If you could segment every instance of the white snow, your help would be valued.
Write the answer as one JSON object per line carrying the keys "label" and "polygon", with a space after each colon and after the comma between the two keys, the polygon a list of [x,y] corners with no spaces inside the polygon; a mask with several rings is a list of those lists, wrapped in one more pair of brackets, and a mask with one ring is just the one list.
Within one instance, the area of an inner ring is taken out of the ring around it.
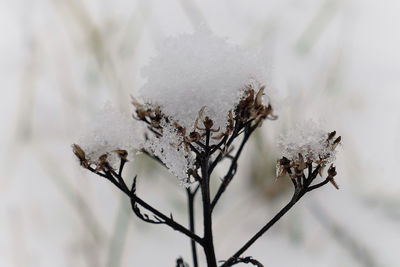
{"label": "white snow", "polygon": [[169,124],[167,124],[164,120],[160,123],[163,128],[163,135],[160,137],[155,136],[154,137],[145,142],[144,148],[153,152],[155,156],[159,157],[162,162],[163,162],[173,175],[175,175],[181,182],[185,186],[189,185],[188,174],[187,174],[189,169],[194,169],[195,158],[190,151],[186,151],[183,142],[183,137],[178,135],[176,131],[176,128]]}
{"label": "white snow", "polygon": [[[257,90],[260,85],[267,85],[267,70],[265,62],[262,62],[260,54],[246,51],[239,47],[228,43],[225,38],[217,37],[207,29],[201,28],[191,34],[183,34],[179,36],[168,38],[159,49],[158,53],[142,71],[147,81],[139,91],[139,97],[146,102],[156,106],[160,106],[163,112],[188,130],[191,130],[200,110],[203,106],[207,107],[204,115],[209,117],[213,120],[215,128],[225,129],[227,122],[229,111],[234,108],[244,90],[246,85],[253,84]],[[268,95],[268,88],[265,93]]]}
{"label": "white snow", "polygon": [[[185,183],[187,179],[187,171],[194,166],[194,156],[188,152],[182,144],[183,138],[177,134],[172,123],[177,122],[186,129],[186,134],[194,130],[194,124],[199,115],[199,111],[203,108],[202,118],[209,117],[213,122],[213,129],[219,129],[224,132],[228,122],[229,111],[234,110],[247,86],[252,86],[256,91],[263,85],[267,85],[267,69],[259,54],[254,52],[249,52],[237,46],[228,43],[226,39],[218,37],[205,28],[199,28],[192,34],[184,34],[166,39],[162,46],[158,49],[158,53],[141,72],[147,80],[138,93],[138,97],[154,108],[159,106],[164,114],[169,118],[170,124],[164,122],[163,129],[163,136],[159,138],[153,137],[146,143],[145,148],[151,151],[162,160],[172,173]],[[203,127],[200,119],[199,126]],[[268,88],[265,93],[268,95]]]}
{"label": "white snow", "polygon": [[91,123],[87,132],[79,138],[78,143],[85,152],[90,163],[95,163],[101,155],[109,153],[108,159],[111,164],[115,163],[117,159],[116,154],[111,152],[118,149],[123,149],[128,151],[128,159],[132,159],[135,153],[143,143],[143,128],[138,121],[135,120],[127,114],[124,114],[114,109],[108,102],[102,110],[94,119]]}
{"label": "white snow", "polygon": [[328,144],[327,138],[330,132],[322,130],[319,124],[311,120],[309,120],[299,123],[285,135],[281,135],[278,140],[278,144],[281,148],[283,156],[287,157],[288,159],[293,160],[298,158],[298,154],[301,153],[305,158],[309,158],[315,162],[315,161],[319,160],[319,157],[326,158],[326,163],[329,163],[335,160],[335,155],[336,151],[332,149],[332,146]]}

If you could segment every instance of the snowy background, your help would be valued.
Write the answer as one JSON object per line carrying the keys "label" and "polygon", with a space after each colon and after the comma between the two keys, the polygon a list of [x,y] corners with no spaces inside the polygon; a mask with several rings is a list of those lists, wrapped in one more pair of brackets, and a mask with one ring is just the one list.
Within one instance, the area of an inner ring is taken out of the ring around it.
{"label": "snowy background", "polygon": [[[240,161],[241,170],[215,210],[214,228],[217,253],[219,260],[228,257],[286,203],[290,195],[288,184],[282,179],[275,181],[276,137],[299,121],[306,119],[322,120],[328,131],[336,129],[343,138],[343,147],[337,157],[339,191],[327,186],[306,197],[277,225],[246,252],[268,266],[399,266],[398,249],[400,242],[400,183],[397,164],[400,160],[400,51],[400,2],[396,0],[377,1],[369,0],[242,1],[146,0],[133,1],[55,0],[1,0],[0,5],[1,149],[0,204],[0,266],[173,266],[177,255],[191,263],[190,247],[187,238],[165,227],[145,224],[132,215],[128,201],[108,183],[81,169],[71,151],[71,145],[80,133],[89,127],[106,101],[110,101],[124,113],[132,113],[129,96],[144,84],[139,70],[147,64],[165,37],[192,31],[198,24],[205,24],[216,34],[244,47],[266,51],[272,86],[281,98],[277,111],[280,120],[266,123],[252,139]],[[144,198],[167,213],[171,210],[178,221],[186,222],[185,192],[176,179],[143,156],[129,166],[129,175],[139,174],[138,193]]]}

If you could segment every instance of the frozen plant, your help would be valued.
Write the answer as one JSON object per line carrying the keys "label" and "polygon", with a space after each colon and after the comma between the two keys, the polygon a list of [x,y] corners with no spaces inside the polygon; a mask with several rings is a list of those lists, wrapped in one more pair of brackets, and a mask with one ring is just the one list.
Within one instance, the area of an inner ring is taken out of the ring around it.
{"label": "frozen plant", "polygon": [[[275,120],[271,99],[264,95],[271,95],[266,86],[265,68],[257,55],[249,53],[238,47],[230,45],[225,39],[218,38],[206,30],[200,30],[195,33],[168,39],[143,72],[148,80],[136,97],[132,97],[132,102],[135,108],[134,120],[125,122],[110,111],[104,115],[105,122],[102,127],[100,118],[93,132],[88,135],[96,138],[81,139],[83,143],[73,145],[73,151],[80,161],[82,167],[110,181],[130,199],[132,210],[137,217],[148,223],[166,225],[190,238],[194,267],[198,266],[197,246],[202,247],[208,267],[216,267],[218,262],[224,267],[242,263],[264,266],[251,256],[243,256],[244,252],[274,224],[298,201],[307,193],[330,182],[336,187],[335,177],[336,171],[332,163],[334,159],[336,146],[340,143],[340,137],[335,138],[336,132],[330,133],[320,130],[310,122],[296,128],[279,140],[283,150],[283,156],[277,163],[277,173],[279,177],[289,175],[294,187],[293,197],[285,207],[228,259],[218,261],[214,250],[212,215],[215,207],[237,172],[239,158],[252,133],[267,120]],[[136,176],[129,188],[123,176],[123,170],[128,158],[134,150],[140,151],[167,167],[179,180],[187,192],[189,222],[187,227],[173,218],[172,214],[167,216],[141,198],[136,191]],[[210,179],[215,169],[224,159],[230,163],[216,193],[210,194]],[[203,225],[202,236],[195,230],[194,200],[198,192],[201,196]],[[180,257],[175,264],[179,267],[188,266]],[[315,182],[318,175],[327,177],[322,182]],[[326,174],[322,171],[327,164],[331,164]]]}

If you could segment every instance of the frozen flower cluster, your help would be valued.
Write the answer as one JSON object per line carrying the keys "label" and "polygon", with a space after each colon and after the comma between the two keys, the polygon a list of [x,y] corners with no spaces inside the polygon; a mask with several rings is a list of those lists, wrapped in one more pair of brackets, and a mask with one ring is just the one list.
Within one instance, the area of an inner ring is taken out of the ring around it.
{"label": "frozen flower cluster", "polygon": [[341,139],[329,139],[329,133],[320,128],[318,124],[311,120],[298,124],[285,135],[281,135],[278,141],[278,144],[281,148],[283,156],[289,159],[296,160],[301,154],[306,160],[314,162],[320,162],[322,159],[325,164],[333,162],[335,160],[336,150],[335,150]]}
{"label": "frozen flower cluster", "polygon": [[[192,34],[186,34],[173,38],[169,38],[159,50],[157,54],[144,69],[143,73],[147,81],[139,91],[138,96],[133,99],[133,103],[136,108],[136,118],[147,123],[154,134],[149,136],[144,148],[160,159],[169,169],[176,176],[187,185],[188,179],[188,174],[200,166],[195,166],[196,150],[200,151],[206,144],[206,140],[211,145],[217,145],[233,132],[236,122],[243,124],[250,121],[256,124],[267,118],[274,118],[271,105],[264,97],[267,70],[257,54],[246,52],[242,48],[229,44],[225,39],[217,37],[207,30],[201,29]],[[209,135],[207,140],[207,131]]]}
{"label": "frozen flower cluster", "polygon": [[142,71],[147,81],[132,100],[135,109],[134,120],[107,107],[95,120],[88,134],[79,140],[79,145],[74,146],[74,150],[83,165],[88,166],[95,165],[97,169],[114,168],[119,158],[133,155],[132,151],[142,151],[159,160],[184,184],[188,185],[200,166],[195,162],[207,146],[210,158],[217,159],[219,154],[226,153],[231,143],[243,130],[260,126],[263,120],[275,118],[270,101],[265,95],[270,93],[266,87],[267,81],[266,77],[267,69],[257,53],[251,53],[237,46],[229,44],[226,39],[214,36],[210,31],[201,28],[192,34],[185,34],[167,39],[156,55]]}
{"label": "frozen flower cluster", "polygon": [[[167,39],[156,55],[142,71],[147,81],[132,100],[135,110],[136,121],[130,120],[112,110],[107,110],[96,119],[89,134],[79,140],[80,148],[85,154],[84,162],[91,164],[106,162],[112,167],[115,156],[114,150],[142,150],[162,161],[167,168],[185,184],[189,181],[188,175],[198,168],[195,164],[195,159],[203,148],[210,145],[219,146],[226,144],[229,135],[236,134],[247,125],[261,125],[262,120],[273,117],[270,99],[264,99],[267,69],[257,53],[250,53],[239,47],[228,43],[226,39],[214,36],[210,31],[202,28],[191,34],[185,34]],[[147,125],[146,132],[138,124]],[[146,136],[145,143],[138,136]],[[216,146],[212,153],[218,151]]]}
{"label": "frozen flower cluster", "polygon": [[194,130],[194,123],[198,116],[199,110],[206,106],[203,115],[213,119],[213,124],[216,129],[224,130],[227,126],[229,113],[236,106],[243,95],[246,87],[259,88],[267,82],[265,63],[260,60],[260,55],[248,52],[241,48],[228,43],[226,39],[214,36],[210,31],[202,28],[191,34],[185,34],[167,39],[159,50],[157,54],[143,70],[143,74],[147,81],[138,93],[138,97],[152,106],[158,106],[164,114],[175,121],[188,130]]}
{"label": "frozen flower cluster", "polygon": [[[201,29],[192,34],[187,34],[168,39],[143,71],[147,81],[132,100],[135,111],[132,117],[128,117],[108,107],[94,122],[89,133],[82,137],[78,144],[73,144],[73,151],[79,160],[82,167],[109,181],[129,198],[133,213],[144,222],[155,224],[164,224],[192,239],[192,251],[196,251],[196,243],[200,245],[204,250],[208,266],[218,266],[214,247],[212,229],[212,213],[219,200],[237,173],[238,161],[249,138],[266,119],[275,120],[271,100],[267,97],[271,93],[267,85],[265,76],[266,70],[258,55],[229,44],[225,39],[216,37],[211,32]],[[289,203],[234,254],[220,266],[225,267],[241,263],[263,265],[251,257],[240,257],[244,252],[307,193],[330,183],[338,189],[335,179],[337,169],[333,165],[337,147],[341,141],[341,137],[336,137],[336,131],[326,132],[311,120],[299,125],[278,140],[284,156],[277,162],[277,177],[288,175],[294,187],[293,195]],[[189,229],[173,219],[172,213],[168,216],[139,197],[136,191],[136,176],[129,187],[123,176],[123,168],[134,151],[139,151],[162,164],[186,186],[189,211]],[[202,237],[197,234],[194,228],[195,223],[194,200],[196,193],[201,191],[202,215],[204,227]],[[229,162],[228,166],[215,193],[210,190],[211,180],[219,163],[225,160]],[[330,163],[324,181],[317,181],[318,174],[324,176],[323,170]],[[183,260],[177,259],[177,266],[186,265]],[[198,262],[193,252],[194,266]]]}
{"label": "frozen flower cluster", "polygon": [[[286,134],[281,136],[278,142],[282,149],[283,157],[277,161],[277,178],[288,174],[297,187],[304,186],[304,180],[313,180],[318,173],[322,177],[324,168],[330,163],[331,164],[327,172],[327,181],[330,181],[338,190],[338,186],[333,178],[336,176],[336,169],[332,162],[335,160],[336,150],[341,141],[341,136],[336,137],[336,131],[331,132],[327,132],[321,129],[317,124],[312,121],[306,121],[306,122],[299,124]],[[305,178],[305,171],[307,170],[307,177],[315,177],[313,178]]]}
{"label": "frozen flower cluster", "polygon": [[[122,151],[126,152],[125,159],[132,159],[133,155],[140,149],[144,141],[143,136],[143,126],[138,122],[134,120],[129,116],[114,109],[108,102],[99,114],[95,117],[86,133],[78,139],[79,148],[84,152],[84,160],[85,164],[101,166],[101,162],[106,162],[112,167],[116,165],[120,158]],[[75,151],[80,150],[76,147],[74,147]]]}

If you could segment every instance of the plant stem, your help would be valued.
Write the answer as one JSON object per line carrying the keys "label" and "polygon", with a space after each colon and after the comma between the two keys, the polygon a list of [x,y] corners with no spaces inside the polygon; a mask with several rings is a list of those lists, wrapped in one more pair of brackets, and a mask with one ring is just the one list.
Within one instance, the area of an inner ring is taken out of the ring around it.
{"label": "plant stem", "polygon": [[[216,260],[213,242],[212,225],[211,207],[210,203],[209,182],[205,180],[202,188],[203,208],[204,225],[204,229],[203,246],[205,254],[206,254],[207,264],[208,267],[216,267]],[[207,180],[209,179],[204,179]]]}
{"label": "plant stem", "polygon": [[235,259],[242,255],[250,246],[276,223],[282,216],[288,212],[301,197],[302,195],[298,196],[300,197],[293,197],[291,201],[278,212],[266,225],[253,236],[250,240],[231,257],[220,267],[226,267],[231,266]]}
{"label": "plant stem", "polygon": [[[194,214],[194,201],[195,193],[197,192],[192,192],[190,188],[187,188],[188,205],[189,221],[189,230],[193,233],[195,233]],[[196,242],[193,240],[191,240],[191,245],[193,261],[193,265],[194,267],[198,267],[197,252],[196,246]]]}
{"label": "plant stem", "polygon": [[203,209],[204,235],[202,244],[206,257],[208,267],[217,267],[213,241],[212,226],[211,204],[210,201],[210,192],[209,183],[210,177],[208,168],[209,166],[209,154],[210,150],[209,147],[209,143],[210,131],[206,131],[206,147],[204,152],[204,156],[201,161],[201,171],[202,173],[201,186]]}
{"label": "plant stem", "polygon": [[[159,218],[163,220],[163,224],[170,226],[171,228],[184,234],[193,240],[198,243],[202,243],[203,239],[191,231],[180,224],[174,221],[172,217],[171,218],[165,215],[161,212],[156,209],[140,198],[134,193],[133,188],[135,185],[135,179],[130,191],[121,176],[117,175],[114,171],[113,173],[109,172],[104,173],[97,172],[92,168],[88,166],[88,170],[89,170],[98,175],[105,178],[111,182],[120,190],[128,196],[131,200],[132,209],[135,203],[136,203],[152,213]],[[117,176],[117,178],[114,178],[113,174]]]}
{"label": "plant stem", "polygon": [[249,130],[245,132],[244,136],[241,143],[235,156],[232,160],[230,167],[224,178],[222,183],[219,188],[211,204],[211,209],[213,210],[219,199],[226,189],[235,174],[237,166],[237,162],[245,145],[251,134],[256,128],[254,126],[253,128],[249,128]]}

